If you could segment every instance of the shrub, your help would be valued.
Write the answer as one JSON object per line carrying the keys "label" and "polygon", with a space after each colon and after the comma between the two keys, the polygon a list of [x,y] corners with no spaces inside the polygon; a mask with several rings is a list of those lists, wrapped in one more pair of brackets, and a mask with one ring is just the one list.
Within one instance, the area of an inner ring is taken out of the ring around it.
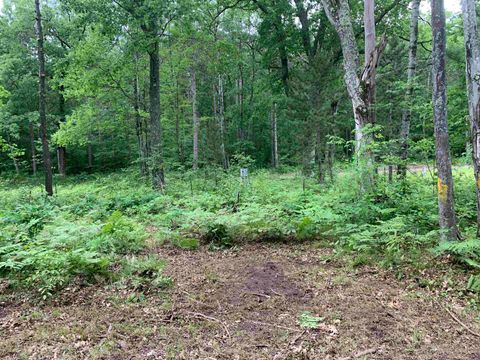
{"label": "shrub", "polygon": [[198,248],[200,244],[199,245],[199,240],[194,238],[184,238],[182,237],[177,240],[174,241],[173,244],[183,249],[190,250],[194,250]]}
{"label": "shrub", "polygon": [[223,224],[217,223],[209,226],[208,229],[203,238],[205,243],[209,244],[211,249],[221,249],[228,248],[233,246],[233,241],[229,233],[227,227]]}
{"label": "shrub", "polygon": [[437,246],[434,250],[439,255],[446,253],[452,254],[460,261],[464,263],[473,268],[480,269],[480,239],[475,238],[462,241],[447,241],[443,242]]}
{"label": "shrub", "polygon": [[125,258],[122,262],[122,269],[120,273],[120,277],[119,284],[125,286],[138,290],[147,290],[151,288],[164,288],[171,285],[171,279],[162,274],[166,264],[165,261],[151,255],[149,256],[133,256]]}
{"label": "shrub", "polygon": [[102,252],[108,253],[125,254],[138,251],[143,247],[146,236],[145,229],[133,221],[124,217],[120,211],[114,211],[108,218],[106,222],[101,229],[99,237],[94,241],[95,245],[94,248],[95,248]]}

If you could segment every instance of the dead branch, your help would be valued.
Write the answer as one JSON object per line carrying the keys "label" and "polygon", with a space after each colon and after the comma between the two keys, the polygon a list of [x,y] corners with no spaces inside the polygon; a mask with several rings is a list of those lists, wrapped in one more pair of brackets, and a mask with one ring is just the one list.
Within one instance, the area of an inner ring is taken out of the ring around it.
{"label": "dead branch", "polygon": [[454,320],[460,325],[468,332],[473,335],[477,337],[480,337],[480,334],[472,330],[467,326],[453,314],[453,312],[446,307],[444,307],[445,309],[452,318]]}

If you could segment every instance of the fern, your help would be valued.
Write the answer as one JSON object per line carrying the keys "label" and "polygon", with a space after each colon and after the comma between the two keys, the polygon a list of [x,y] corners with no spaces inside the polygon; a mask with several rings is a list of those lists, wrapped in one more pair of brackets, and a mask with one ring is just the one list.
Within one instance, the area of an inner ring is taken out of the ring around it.
{"label": "fern", "polygon": [[456,256],[459,260],[463,262],[467,265],[474,268],[480,269],[480,239],[467,239],[469,240],[454,242],[456,241],[446,241],[439,244],[434,250],[435,253],[439,255],[447,253]]}

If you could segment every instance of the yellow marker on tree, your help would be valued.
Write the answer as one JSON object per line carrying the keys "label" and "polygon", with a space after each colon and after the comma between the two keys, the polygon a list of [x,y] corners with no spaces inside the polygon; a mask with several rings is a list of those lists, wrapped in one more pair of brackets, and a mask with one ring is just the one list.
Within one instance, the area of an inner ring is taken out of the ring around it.
{"label": "yellow marker on tree", "polygon": [[438,179],[437,184],[438,192],[438,196],[441,202],[442,201],[444,204],[447,200],[448,192],[448,185],[444,184],[441,178],[439,176]]}

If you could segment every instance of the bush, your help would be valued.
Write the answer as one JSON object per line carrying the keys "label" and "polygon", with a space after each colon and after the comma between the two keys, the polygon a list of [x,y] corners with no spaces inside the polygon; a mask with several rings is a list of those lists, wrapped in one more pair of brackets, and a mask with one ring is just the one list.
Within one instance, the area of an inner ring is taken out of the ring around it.
{"label": "bush", "polygon": [[118,284],[138,290],[147,290],[151,288],[164,288],[171,285],[171,279],[162,275],[166,262],[154,256],[146,256],[140,257],[134,256],[125,258],[122,262],[122,269],[120,273],[120,280]]}
{"label": "bush", "polygon": [[116,254],[124,254],[137,251],[142,248],[145,235],[143,228],[134,222],[123,217],[121,213],[115,211],[103,225],[89,224],[82,222],[70,222],[60,217],[54,222],[49,223],[53,211],[51,206],[46,202],[44,208],[36,206],[24,206],[13,216],[2,218],[2,222],[5,226],[0,237],[0,276],[7,277],[10,281],[10,285],[14,288],[35,289],[42,297],[46,298],[76,279],[83,283],[90,283],[103,278],[108,278],[108,268],[115,260]]}
{"label": "bush", "polygon": [[182,237],[172,242],[176,246],[177,246],[182,249],[190,250],[194,250],[198,248],[200,244],[199,245],[199,240],[194,238],[184,238]]}
{"label": "bush", "polygon": [[[148,225],[156,230],[150,240],[169,241],[183,249],[196,249],[199,244],[197,239],[215,249],[225,249],[243,241],[280,240],[321,240],[321,243],[337,247],[338,253],[347,251],[356,255],[358,264],[373,260],[387,266],[396,266],[405,262],[414,263],[436,246],[438,221],[435,185],[430,176],[410,175],[407,182],[395,181],[391,184],[379,174],[375,187],[366,192],[360,191],[356,180],[358,175],[354,169],[345,166],[333,184],[326,185],[292,172],[286,174],[261,170],[251,170],[249,183],[242,184],[237,173],[208,168],[195,172],[170,174],[168,186],[164,194],[156,193],[130,172],[100,176],[65,179],[58,188],[58,194],[52,199],[45,199],[36,181],[27,179],[18,184],[0,181],[0,276],[6,277],[16,287],[43,288],[47,295],[77,279],[86,284],[106,277],[106,269],[120,269],[126,255],[138,254],[145,248],[148,235],[144,228]],[[474,239],[469,230],[475,223],[475,193],[470,170],[455,170],[457,213],[463,233]],[[469,240],[464,243],[441,245],[436,253],[448,252],[471,267],[480,262],[477,240]],[[247,164],[248,158],[238,158],[237,163]],[[476,281],[472,280],[470,287],[475,288]]]}
{"label": "bush", "polygon": [[146,234],[143,228],[133,221],[124,217],[120,211],[115,211],[108,217],[107,221],[103,226],[98,237],[95,241],[95,248],[102,252],[106,253],[125,254],[138,251],[143,247]]}
{"label": "bush", "polygon": [[205,243],[209,244],[211,249],[224,249],[233,246],[233,242],[227,228],[224,224],[216,223],[218,224],[213,224],[208,227],[208,229],[203,238]]}

